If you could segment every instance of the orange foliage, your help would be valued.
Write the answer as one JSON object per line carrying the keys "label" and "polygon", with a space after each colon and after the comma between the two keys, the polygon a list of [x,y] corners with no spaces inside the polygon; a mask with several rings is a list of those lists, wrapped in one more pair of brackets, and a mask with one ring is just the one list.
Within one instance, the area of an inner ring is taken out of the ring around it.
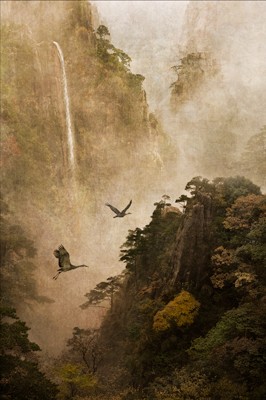
{"label": "orange foliage", "polygon": [[231,230],[237,230],[250,229],[253,223],[257,221],[258,217],[266,214],[266,203],[265,196],[259,195],[250,194],[250,195],[238,198],[232,206],[232,207],[227,210],[227,217],[224,222],[225,228]]}

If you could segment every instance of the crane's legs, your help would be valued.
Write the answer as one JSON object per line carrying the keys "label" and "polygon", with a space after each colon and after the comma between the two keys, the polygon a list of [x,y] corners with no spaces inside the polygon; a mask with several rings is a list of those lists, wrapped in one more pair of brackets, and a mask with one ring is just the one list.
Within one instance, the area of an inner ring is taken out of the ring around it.
{"label": "crane's legs", "polygon": [[59,271],[53,278],[55,281],[57,279],[59,275],[62,271]]}

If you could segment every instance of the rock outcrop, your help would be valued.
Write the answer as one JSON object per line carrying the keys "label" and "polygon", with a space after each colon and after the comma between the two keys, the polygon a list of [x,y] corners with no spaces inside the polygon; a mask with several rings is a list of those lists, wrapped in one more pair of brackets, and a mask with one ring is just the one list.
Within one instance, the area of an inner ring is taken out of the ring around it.
{"label": "rock outcrop", "polygon": [[196,197],[196,203],[188,209],[184,219],[178,230],[176,238],[176,244],[172,258],[172,285],[176,287],[185,286],[192,288],[200,288],[206,277],[209,264],[210,250],[211,227],[213,214],[213,206],[211,196],[199,192]]}

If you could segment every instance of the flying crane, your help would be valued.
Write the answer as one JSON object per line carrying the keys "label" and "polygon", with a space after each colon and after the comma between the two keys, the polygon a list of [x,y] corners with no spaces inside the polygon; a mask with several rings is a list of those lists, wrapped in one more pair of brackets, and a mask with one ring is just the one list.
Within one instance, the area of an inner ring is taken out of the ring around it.
{"label": "flying crane", "polygon": [[58,260],[59,269],[57,270],[57,274],[52,278],[55,280],[58,278],[59,274],[63,272],[67,272],[73,269],[75,269],[81,267],[89,267],[86,265],[80,265],[76,266],[71,264],[69,254],[66,250],[62,244],[58,247],[58,249],[53,252],[54,256],[59,259]]}
{"label": "flying crane", "polygon": [[120,211],[116,208],[111,205],[112,204],[106,203],[105,205],[109,207],[116,215],[112,218],[115,218],[120,217],[121,218],[125,216],[125,215],[132,214],[130,213],[126,213],[127,209],[128,210],[132,203],[132,200],[130,200],[129,204],[121,211]]}

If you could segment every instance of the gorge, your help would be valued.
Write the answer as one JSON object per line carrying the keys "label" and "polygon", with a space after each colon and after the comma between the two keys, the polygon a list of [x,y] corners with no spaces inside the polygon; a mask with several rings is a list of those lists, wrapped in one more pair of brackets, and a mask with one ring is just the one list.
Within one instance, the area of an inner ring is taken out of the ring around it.
{"label": "gorge", "polygon": [[[4,318],[11,317],[25,334],[25,328],[9,308],[15,308],[18,317],[30,327],[29,338],[42,348],[39,360],[45,379],[36,373],[36,391],[39,381],[53,393],[53,398],[116,399],[196,399],[199,391],[202,399],[262,399],[265,392],[262,376],[263,328],[261,313],[264,309],[264,252],[266,165],[265,78],[265,5],[261,2],[171,2],[37,1],[1,1],[1,10],[1,298]],[[32,362],[36,346],[26,343],[21,356],[12,346],[17,337],[10,327],[10,342],[5,341],[7,369],[12,376],[12,389],[20,387],[10,371],[20,362]],[[56,282],[52,280],[58,265],[52,253],[62,243],[68,249],[75,263],[90,265],[89,269],[71,271]],[[131,215],[113,220],[104,203],[109,202],[122,208],[132,198]],[[23,393],[12,392],[15,399],[23,399]],[[10,352],[21,360],[9,360]],[[226,369],[234,371],[231,377],[224,373]]]}

